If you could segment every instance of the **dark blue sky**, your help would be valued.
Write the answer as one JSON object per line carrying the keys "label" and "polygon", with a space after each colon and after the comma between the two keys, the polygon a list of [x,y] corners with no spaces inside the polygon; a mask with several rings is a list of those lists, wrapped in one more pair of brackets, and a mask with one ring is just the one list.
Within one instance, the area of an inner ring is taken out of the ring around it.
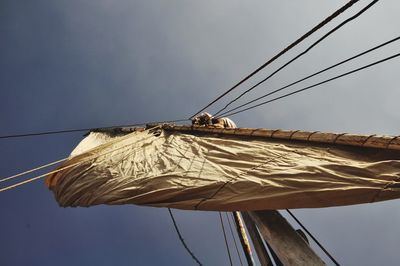
{"label": "dark blue sky", "polygon": [[[261,64],[346,2],[342,1],[239,1],[108,1],[104,0],[92,1],[6,1],[0,2],[0,111],[0,135],[62,129],[96,127],[152,121],[186,118]],[[42,182],[38,181],[0,194],[0,265],[191,265],[192,261],[179,242],[166,209],[131,206],[99,206],[91,208],[60,208]],[[240,127],[258,127],[399,135],[400,129],[398,59],[305,93],[234,117]],[[294,211],[339,261],[346,265],[397,265],[399,258],[397,250],[400,245],[398,201],[336,208]],[[380,2],[358,20],[345,27],[256,91],[252,97],[290,82],[399,35],[398,0],[389,0]],[[81,133],[0,141],[0,176],[5,177],[67,156],[82,137]],[[177,220],[188,244],[205,265],[227,265],[228,262],[217,213],[176,211]],[[398,52],[400,46],[396,43],[384,49],[314,80],[320,80]],[[307,46],[301,45],[261,73],[249,85],[265,76]],[[365,5],[368,1],[362,1],[326,28],[323,33]],[[315,40],[320,33],[308,41]]]}

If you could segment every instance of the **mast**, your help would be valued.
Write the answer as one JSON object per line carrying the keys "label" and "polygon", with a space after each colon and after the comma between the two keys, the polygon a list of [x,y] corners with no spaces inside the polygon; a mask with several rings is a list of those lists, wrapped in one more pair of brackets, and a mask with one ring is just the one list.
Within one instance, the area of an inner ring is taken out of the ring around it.
{"label": "mast", "polygon": [[273,266],[272,260],[269,256],[266,248],[255,224],[247,212],[241,212],[242,217],[245,224],[251,240],[252,240],[252,242],[258,258],[262,266]]}
{"label": "mast", "polygon": [[281,262],[285,265],[302,265],[306,266],[313,265],[326,265],[321,259],[311,248],[305,240],[295,230],[278,211],[272,210],[265,210],[263,211],[253,211],[248,213],[257,226],[264,240],[270,245],[272,250],[274,251]]}
{"label": "mast", "polygon": [[233,212],[234,219],[236,226],[237,231],[241,244],[249,266],[251,266],[255,265],[254,260],[252,254],[251,248],[242,220],[238,211],[234,211],[236,212]]}

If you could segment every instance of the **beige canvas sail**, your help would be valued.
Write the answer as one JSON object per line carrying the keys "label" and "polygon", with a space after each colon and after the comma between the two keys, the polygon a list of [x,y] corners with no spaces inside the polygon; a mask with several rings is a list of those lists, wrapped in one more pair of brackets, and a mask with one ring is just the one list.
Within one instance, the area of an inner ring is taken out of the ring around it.
{"label": "beige canvas sail", "polygon": [[397,138],[392,137],[356,136],[339,134],[309,133],[295,131],[289,132],[260,129],[223,129],[195,128],[187,126],[165,126],[151,131],[140,131],[116,136],[108,133],[93,132],[80,143],[72,153],[70,159],[60,167],[73,166],[48,177],[47,183],[61,206],[91,206],[101,204],[131,204],[197,210],[243,211],[248,210],[325,207],[365,203],[400,198],[400,152]]}

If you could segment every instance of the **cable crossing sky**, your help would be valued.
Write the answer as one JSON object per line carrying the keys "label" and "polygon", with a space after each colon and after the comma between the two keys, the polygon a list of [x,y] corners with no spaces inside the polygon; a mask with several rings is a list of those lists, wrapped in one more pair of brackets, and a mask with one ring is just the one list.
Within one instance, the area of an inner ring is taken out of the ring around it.
{"label": "cable crossing sky", "polygon": [[396,53],[398,54],[393,55],[364,66],[347,72],[325,80],[317,83],[289,93],[283,95],[264,102],[257,104],[241,110],[234,112],[230,113],[226,113],[227,116],[231,116],[247,111],[266,104],[285,98],[290,96],[310,89],[318,86],[332,81],[346,76],[382,63],[393,59],[399,56],[400,56],[400,53]]}
{"label": "cable crossing sky", "polygon": [[[225,96],[243,83],[249,79],[257,73],[273,62],[295,46],[300,43],[312,34],[327,24],[336,17],[349,8],[354,4],[360,0],[352,0],[340,8],[321,22],[284,49],[276,55],[274,56],[261,66],[244,78],[235,85],[226,91],[208,104],[189,118],[190,119],[194,117],[198,114],[205,110],[213,104]],[[379,0],[375,0],[375,2]]]}
{"label": "cable crossing sky", "polygon": [[234,99],[232,100],[216,113],[215,112],[215,116],[217,116],[230,105],[238,100],[246,94],[248,93],[257,87],[261,84],[268,80],[283,69],[301,57],[306,54],[313,48],[333,33],[335,32],[348,23],[352,21],[358,17],[370,8],[376,3],[380,0],[374,0],[369,4],[357,13],[351,17],[342,22],[320,38],[305,50],[287,62],[265,78],[253,86],[242,93]]}
{"label": "cable crossing sky", "polygon": [[239,109],[250,104],[267,97],[281,91],[293,86],[299,83],[309,79],[327,71],[343,64],[351,61],[357,58],[367,54],[378,49],[390,44],[400,39],[400,36],[399,36],[372,48],[362,52],[356,55],[342,61],[312,74],[293,82],[280,88],[263,95],[243,104],[224,112],[218,116],[220,117]]}

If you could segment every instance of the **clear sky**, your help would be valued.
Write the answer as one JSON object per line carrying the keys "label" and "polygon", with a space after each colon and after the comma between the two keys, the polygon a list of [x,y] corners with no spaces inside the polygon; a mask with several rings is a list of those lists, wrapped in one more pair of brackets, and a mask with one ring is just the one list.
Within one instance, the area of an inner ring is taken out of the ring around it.
{"label": "clear sky", "polygon": [[[187,118],[348,1],[287,0],[249,1],[229,0],[209,1],[157,0],[127,1],[96,0],[90,1],[62,0],[13,1],[3,0],[0,4],[0,134],[4,135],[51,130],[108,126],[153,121]],[[0,194],[0,265],[192,265],[193,261],[180,244],[166,209],[132,206],[99,206],[91,208],[60,208],[41,180]],[[255,127],[398,135],[400,130],[399,58],[378,66],[260,108],[232,117],[239,127]],[[400,240],[400,202],[394,201],[336,208],[298,210],[293,211],[336,258],[345,265],[398,265]],[[277,75],[244,100],[260,95],[399,35],[399,18],[400,2],[395,0],[381,0],[361,17],[331,36],[305,56]],[[5,177],[65,157],[82,138],[82,133],[18,139],[0,140],[0,176]],[[217,213],[176,211],[176,217],[187,243],[205,265],[229,265]],[[241,89],[247,88],[305,49],[309,43],[370,2],[362,0],[322,30],[260,73]],[[394,44],[305,83],[310,84],[399,52],[399,43]],[[223,106],[222,102],[208,111],[212,112]]]}

